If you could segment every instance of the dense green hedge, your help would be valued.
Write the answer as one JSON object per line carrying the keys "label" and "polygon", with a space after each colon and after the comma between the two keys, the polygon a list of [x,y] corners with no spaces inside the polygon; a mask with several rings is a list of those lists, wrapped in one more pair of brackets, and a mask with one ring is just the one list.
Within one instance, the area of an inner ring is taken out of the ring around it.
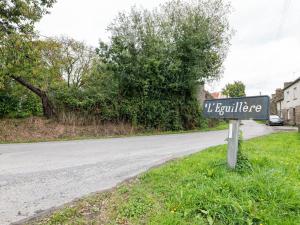
{"label": "dense green hedge", "polygon": [[188,129],[193,129],[199,127],[207,127],[207,121],[202,116],[201,108],[199,102],[193,99],[187,100],[171,98],[162,98],[158,99],[147,97],[118,98],[118,96],[95,95],[90,90],[66,89],[64,91],[56,92],[55,98],[56,106],[60,109],[58,110],[84,116],[88,115],[89,117],[93,116],[102,121],[125,122],[129,122],[136,126],[141,126],[147,129],[175,130]]}
{"label": "dense green hedge", "polygon": [[121,104],[120,117],[130,120],[134,124],[140,124],[147,128],[153,128],[165,130],[172,130],[191,129],[205,125],[205,121],[202,117],[201,111],[198,103],[193,101],[183,102],[179,100],[167,99],[158,99],[140,98],[124,100]]}

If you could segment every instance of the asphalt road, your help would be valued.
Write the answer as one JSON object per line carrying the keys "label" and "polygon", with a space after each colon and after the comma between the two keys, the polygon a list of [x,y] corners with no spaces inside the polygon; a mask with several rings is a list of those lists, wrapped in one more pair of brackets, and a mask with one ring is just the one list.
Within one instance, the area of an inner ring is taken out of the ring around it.
{"label": "asphalt road", "polygon": [[[31,216],[38,212],[63,204],[90,193],[107,189],[154,166],[176,157],[190,154],[208,147],[226,143],[227,131],[217,131],[167,135],[145,136],[91,140],[26,144],[18,144],[0,145],[0,224],[5,225]],[[267,134],[274,132],[273,128],[250,121],[245,121],[242,127],[245,139]]]}

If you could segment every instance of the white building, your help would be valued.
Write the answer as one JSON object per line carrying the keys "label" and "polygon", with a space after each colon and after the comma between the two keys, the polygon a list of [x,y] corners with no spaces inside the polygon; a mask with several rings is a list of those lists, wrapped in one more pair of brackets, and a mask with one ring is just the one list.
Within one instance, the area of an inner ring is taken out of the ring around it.
{"label": "white building", "polygon": [[300,76],[299,78],[292,82],[286,83],[284,89],[283,88],[284,93],[284,97],[282,101],[278,102],[277,103],[277,109],[280,109],[281,115],[284,118],[285,122],[291,125],[300,124]]}

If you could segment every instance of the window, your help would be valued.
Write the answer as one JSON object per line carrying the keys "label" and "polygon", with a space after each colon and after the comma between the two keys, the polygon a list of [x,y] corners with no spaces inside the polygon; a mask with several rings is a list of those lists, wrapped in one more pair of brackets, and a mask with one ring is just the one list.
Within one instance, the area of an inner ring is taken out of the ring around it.
{"label": "window", "polygon": [[288,103],[289,101],[289,97],[290,99],[289,95],[289,91],[285,92],[287,93],[287,99],[286,97],[287,101]]}
{"label": "window", "polygon": [[290,110],[287,110],[287,119],[290,120]]}
{"label": "window", "polygon": [[294,87],[293,94],[293,99],[296,100],[297,98],[297,87]]}

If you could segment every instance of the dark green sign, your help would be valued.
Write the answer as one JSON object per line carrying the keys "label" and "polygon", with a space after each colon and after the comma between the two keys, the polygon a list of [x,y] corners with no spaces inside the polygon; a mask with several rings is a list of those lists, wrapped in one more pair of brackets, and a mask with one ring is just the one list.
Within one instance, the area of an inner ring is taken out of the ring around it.
{"label": "dark green sign", "polygon": [[204,102],[203,109],[205,117],[209,118],[224,119],[228,119],[245,120],[249,119],[262,120],[268,120],[269,118],[270,99],[269,96],[254,96],[252,97],[228,98],[221,99],[207,100]]}

